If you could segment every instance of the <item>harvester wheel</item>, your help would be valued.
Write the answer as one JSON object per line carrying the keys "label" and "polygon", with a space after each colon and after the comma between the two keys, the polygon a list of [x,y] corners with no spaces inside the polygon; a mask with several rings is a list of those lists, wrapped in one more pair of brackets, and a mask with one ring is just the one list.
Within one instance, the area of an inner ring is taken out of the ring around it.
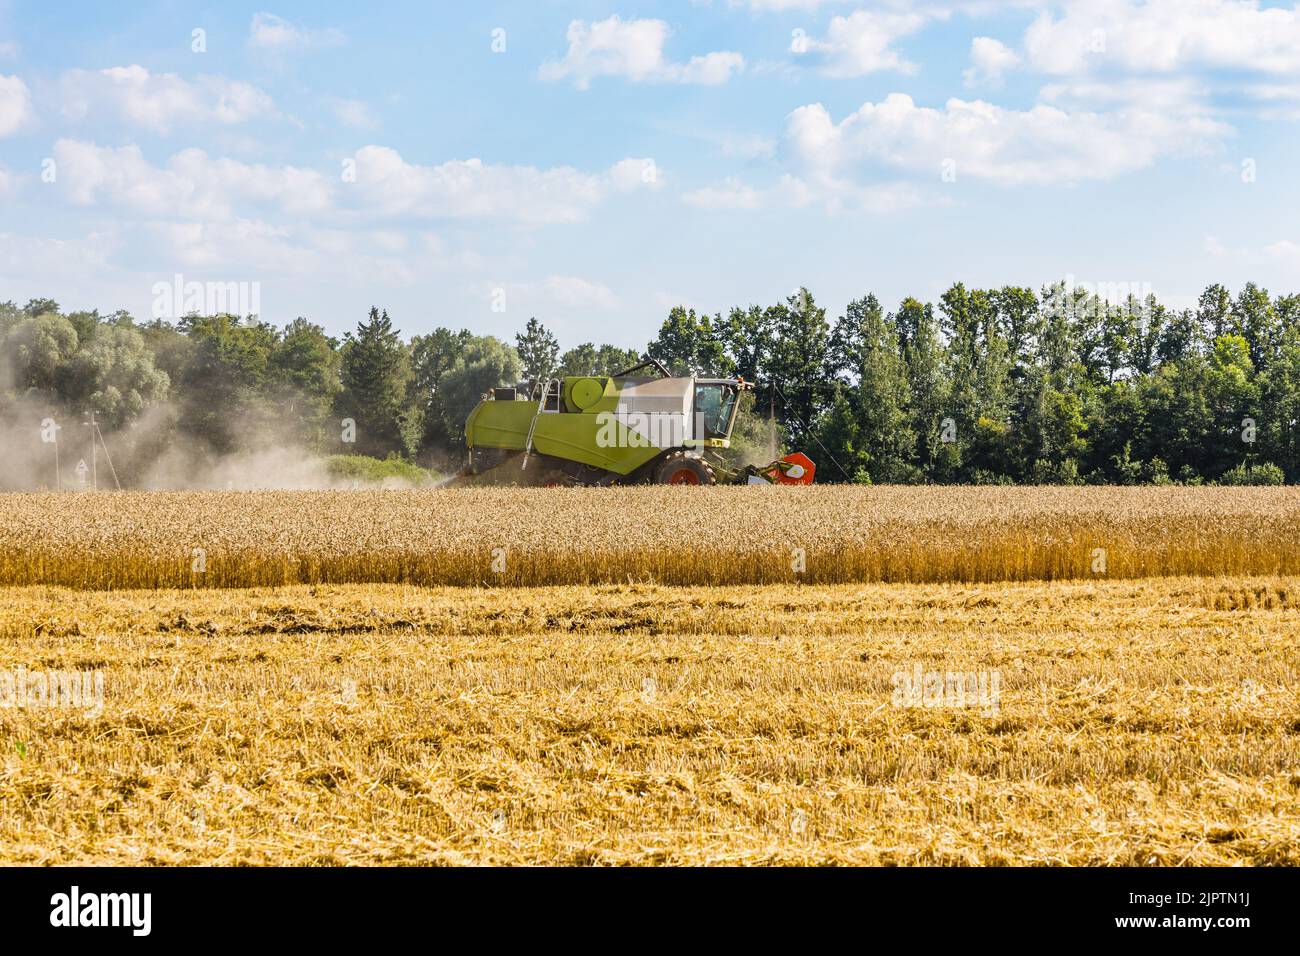
{"label": "harvester wheel", "polygon": [[718,482],[712,467],[702,459],[677,450],[669,455],[660,466],[656,474],[656,484],[714,485]]}

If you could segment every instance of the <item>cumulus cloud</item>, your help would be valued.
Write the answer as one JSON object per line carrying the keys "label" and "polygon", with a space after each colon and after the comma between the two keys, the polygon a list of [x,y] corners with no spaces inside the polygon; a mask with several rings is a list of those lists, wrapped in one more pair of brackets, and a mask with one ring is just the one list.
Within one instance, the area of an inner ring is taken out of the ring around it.
{"label": "cumulus cloud", "polygon": [[1210,110],[1205,104],[1207,93],[1204,84],[1191,78],[1180,77],[1160,78],[1126,78],[1100,80],[1086,77],[1048,84],[1039,91],[1039,100],[1068,110],[1123,109],[1146,109],[1181,116],[1210,116]]}
{"label": "cumulus cloud", "polygon": [[21,128],[32,116],[31,96],[26,84],[20,77],[0,75],[0,136],[7,136]]}
{"label": "cumulus cloud", "polygon": [[936,177],[946,161],[954,163],[956,174],[1003,184],[1056,183],[1109,179],[1150,166],[1164,154],[1201,150],[1231,129],[1196,111],[1173,113],[1130,105],[1107,113],[1067,110],[1041,103],[1026,110],[1007,109],[979,100],[949,99],[942,109],[919,107],[908,95],[892,93],[879,103],[868,103],[836,124],[822,103],[796,108],[787,118],[786,137],[793,151],[810,168],[825,176],[845,175],[864,165],[874,163]]}
{"label": "cumulus cloud", "polygon": [[67,71],[61,77],[62,112],[68,119],[79,120],[89,115],[105,116],[166,135],[175,125],[214,122],[234,124],[275,113],[273,101],[264,91],[248,83],[214,76],[201,76],[192,82],[172,73],[152,74],[142,66],[132,65],[93,71],[76,69]]}
{"label": "cumulus cloud", "polygon": [[294,51],[335,47],[346,42],[346,35],[341,31],[333,28],[318,30],[301,28],[278,16],[267,12],[257,12],[252,18],[247,42],[250,47],[267,51]]}
{"label": "cumulus cloud", "polygon": [[859,183],[824,170],[810,170],[807,176],[783,175],[776,184],[761,188],[752,186],[732,177],[725,178],[720,185],[704,187],[684,194],[683,200],[694,207],[708,211],[777,209],[782,210],[798,209],[817,203],[830,213],[886,214],[935,202],[934,197],[927,197],[910,182],[877,182]]}
{"label": "cumulus cloud", "polygon": [[967,86],[986,85],[996,85],[1000,83],[1005,73],[1019,64],[1020,58],[1016,52],[997,40],[989,37],[977,37],[972,40],[970,55],[971,67],[964,72],[963,76]]}
{"label": "cumulus cloud", "polygon": [[[814,11],[821,6],[829,3],[844,2],[844,0],[745,0],[748,7],[755,11],[771,11],[780,12],[792,10]],[[731,5],[737,5],[736,0],[732,0]]]}
{"label": "cumulus cloud", "polygon": [[839,77],[855,77],[886,70],[909,74],[917,71],[916,65],[904,59],[892,46],[895,41],[918,31],[931,19],[947,15],[943,11],[907,12],[860,10],[845,16],[834,16],[830,22],[824,40],[810,39],[798,50],[822,57],[825,73]]}
{"label": "cumulus cloud", "polygon": [[593,207],[614,193],[641,188],[654,188],[660,180],[652,159],[624,159],[602,173],[585,173],[568,166],[540,169],[531,166],[482,163],[481,159],[455,160],[436,165],[408,164],[395,149],[371,144],[356,152],[356,182],[349,187],[357,207],[392,216],[504,219],[529,224],[582,221]]}
{"label": "cumulus cloud", "polygon": [[90,142],[62,139],[55,143],[54,156],[58,170],[57,184],[69,201],[78,205],[107,204],[152,217],[227,220],[235,217],[237,208],[244,203],[276,207],[290,214],[324,211],[330,204],[332,184],[322,173],[298,167],[249,164],[225,158],[213,158],[197,148],[177,152],[163,168],[150,163],[135,144],[117,148],[99,146]]}
{"label": "cumulus cloud", "polygon": [[519,165],[487,164],[478,159],[454,160],[435,165],[408,163],[392,148],[369,144],[352,157],[354,181],[313,169],[288,165],[251,164],[189,148],[176,153],[162,166],[150,162],[137,145],[111,147],[64,138],[55,142],[56,187],[69,203],[84,206],[103,205],[159,220],[229,223],[238,219],[255,219],[269,210],[317,221],[365,219],[490,219],[531,225],[579,221],[604,200],[620,193],[659,188],[662,180],[652,159],[627,158],[600,172],[586,173],[570,167],[539,168]]}
{"label": "cumulus cloud", "polygon": [[623,20],[614,15],[605,20],[589,23],[579,20],[571,21],[567,31],[568,50],[562,60],[544,63],[539,72],[544,80],[571,79],[580,90],[588,88],[592,79],[601,76],[622,76],[634,82],[651,82],[714,85],[724,83],[745,67],[743,57],[737,52],[720,51],[694,56],[685,63],[668,61],[663,48],[671,32],[666,22],[654,19]]}
{"label": "cumulus cloud", "polygon": [[1096,68],[1117,68],[1147,72],[1170,72],[1190,68],[1225,68],[1286,75],[1300,70],[1300,9],[1265,8],[1256,0],[1110,0],[1102,4],[1092,0],[1068,0],[1060,17],[1044,11],[1027,30],[1023,41],[1027,60],[1036,70],[1051,74],[1077,74]]}

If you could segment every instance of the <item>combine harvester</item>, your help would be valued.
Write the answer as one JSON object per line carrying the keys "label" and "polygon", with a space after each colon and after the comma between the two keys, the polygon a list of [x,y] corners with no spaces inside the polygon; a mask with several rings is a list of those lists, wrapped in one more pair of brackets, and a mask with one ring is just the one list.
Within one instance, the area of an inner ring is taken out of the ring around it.
{"label": "combine harvester", "polygon": [[515,388],[498,388],[474,408],[467,420],[468,467],[462,478],[473,483],[475,475],[493,483],[560,485],[665,484],[812,484],[816,465],[798,452],[763,466],[729,469],[716,450],[729,448],[741,392],[754,386],[741,379],[675,377],[659,362],[649,359],[614,376],[570,376],[538,382],[527,397]]}

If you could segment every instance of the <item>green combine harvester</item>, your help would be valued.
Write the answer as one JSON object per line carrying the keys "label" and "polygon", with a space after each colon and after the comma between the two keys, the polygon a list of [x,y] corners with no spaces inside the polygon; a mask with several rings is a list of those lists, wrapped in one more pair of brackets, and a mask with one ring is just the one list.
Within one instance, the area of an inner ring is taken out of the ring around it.
{"label": "green combine harvester", "polygon": [[670,484],[811,484],[816,466],[800,452],[761,467],[727,468],[716,450],[729,448],[741,392],[753,386],[740,379],[674,377],[658,362],[650,358],[614,376],[570,376],[537,382],[530,389],[498,388],[477,405],[467,419],[468,466],[464,478],[479,476],[492,483],[555,485]]}

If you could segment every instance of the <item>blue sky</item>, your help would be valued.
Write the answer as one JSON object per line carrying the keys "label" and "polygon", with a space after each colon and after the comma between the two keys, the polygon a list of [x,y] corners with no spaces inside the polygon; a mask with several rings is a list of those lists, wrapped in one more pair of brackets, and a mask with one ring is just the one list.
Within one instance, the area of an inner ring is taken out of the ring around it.
{"label": "blue sky", "polygon": [[257,283],[263,317],[281,324],[301,314],[341,334],[377,303],[410,335],[444,325],[511,337],[534,314],[568,346],[587,340],[642,346],[675,303],[710,312],[778,300],[805,284],[833,315],[868,291],[892,307],[906,294],[932,299],[951,283],[1040,285],[1058,279],[1153,292],[1174,305],[1191,304],[1205,283],[1258,281],[1274,292],[1300,291],[1300,192],[1295,161],[1300,117],[1300,14],[1294,6],[1236,0],[1100,0],[1038,4],[982,0],[866,4],[833,0],[685,0],[673,3],[130,4],[0,2],[0,299],[52,296],[67,308],[127,309],[147,319],[160,281]]}

